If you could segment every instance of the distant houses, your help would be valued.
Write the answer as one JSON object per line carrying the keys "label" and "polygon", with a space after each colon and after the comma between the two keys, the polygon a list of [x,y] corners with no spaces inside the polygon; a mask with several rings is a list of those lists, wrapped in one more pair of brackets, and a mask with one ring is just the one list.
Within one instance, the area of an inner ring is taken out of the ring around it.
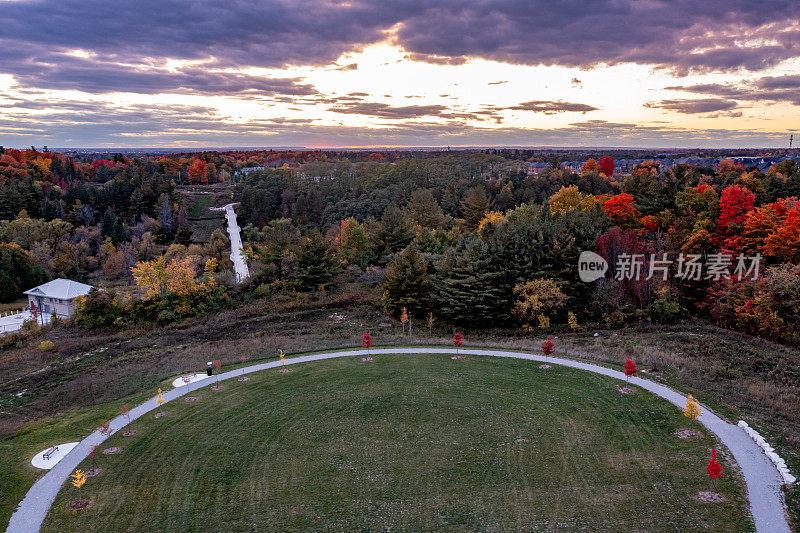
{"label": "distant houses", "polygon": [[28,296],[29,308],[37,306],[44,322],[48,321],[53,312],[59,318],[68,318],[74,314],[76,307],[76,299],[88,295],[93,286],[66,279],[59,278],[23,292]]}

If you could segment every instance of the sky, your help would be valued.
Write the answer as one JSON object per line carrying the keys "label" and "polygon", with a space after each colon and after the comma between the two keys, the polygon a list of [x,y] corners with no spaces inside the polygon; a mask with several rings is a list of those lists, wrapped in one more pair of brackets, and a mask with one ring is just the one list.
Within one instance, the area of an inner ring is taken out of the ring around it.
{"label": "sky", "polygon": [[310,148],[432,146],[786,147],[800,120],[800,3],[795,0],[565,0],[380,1],[286,0],[0,0],[0,145],[10,147],[252,147],[306,147]]}

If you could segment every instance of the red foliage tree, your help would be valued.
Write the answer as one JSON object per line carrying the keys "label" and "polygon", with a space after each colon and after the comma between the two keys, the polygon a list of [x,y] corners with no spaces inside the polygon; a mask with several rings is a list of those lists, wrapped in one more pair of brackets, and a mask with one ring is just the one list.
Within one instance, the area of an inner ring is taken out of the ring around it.
{"label": "red foliage tree", "polygon": [[609,178],[613,177],[615,166],[614,160],[609,156],[604,156],[599,159],[598,164],[599,169],[603,174]]}
{"label": "red foliage tree", "polygon": [[603,203],[603,209],[614,224],[622,228],[628,228],[634,226],[637,222],[640,216],[638,209],[634,206],[634,199],[632,195],[625,193],[621,193],[611,197]]}
{"label": "red foliage tree", "polygon": [[631,358],[626,358],[624,365],[624,372],[626,376],[626,382],[630,383],[629,382],[629,377],[637,375],[637,371],[636,367],[635,362],[630,359]]}
{"label": "red foliage tree", "polygon": [[545,356],[549,356],[553,353],[554,349],[553,337],[548,335],[548,338],[541,344],[541,348]]}
{"label": "red foliage tree", "polygon": [[711,457],[707,465],[706,470],[710,478],[710,492],[714,493],[713,492],[713,481],[718,478],[724,476],[722,465],[717,461],[716,456],[717,455],[715,449],[712,448]]}
{"label": "red foliage tree", "polygon": [[734,185],[725,188],[720,198],[720,215],[718,220],[717,229],[720,237],[724,239],[721,244],[725,249],[733,251],[737,249],[742,227],[748,213],[753,210],[755,199],[755,195],[745,187]]}
{"label": "red foliage tree", "polygon": [[188,178],[190,183],[194,183],[207,182],[206,169],[206,162],[199,159],[194,159],[190,165],[188,171]]}
{"label": "red foliage tree", "polygon": [[463,335],[460,332],[456,332],[453,337],[453,343],[456,348],[459,348],[462,344],[464,339]]}
{"label": "red foliage tree", "polygon": [[35,303],[31,303],[29,310],[30,314],[34,320],[38,323],[38,318],[40,314],[40,312],[38,307]]}
{"label": "red foliage tree", "polygon": [[366,360],[372,360],[371,357],[369,350],[372,345],[372,340],[371,336],[369,332],[365,332],[362,337],[362,339],[361,343],[363,348],[367,350],[368,354]]}

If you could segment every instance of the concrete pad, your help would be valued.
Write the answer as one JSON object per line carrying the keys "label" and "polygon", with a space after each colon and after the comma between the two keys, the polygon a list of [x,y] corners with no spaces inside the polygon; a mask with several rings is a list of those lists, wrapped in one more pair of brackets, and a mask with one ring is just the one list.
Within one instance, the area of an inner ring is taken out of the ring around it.
{"label": "concrete pad", "polygon": [[38,453],[32,458],[31,462],[33,466],[42,469],[48,470],[52,468],[72,450],[80,442],[69,442],[71,443],[58,444],[58,450],[51,454],[48,459],[44,459],[44,455],[50,448],[50,447]]}
{"label": "concrete pad", "polygon": [[[204,373],[189,374],[189,384],[204,380],[211,377]],[[181,376],[172,381],[172,386],[177,389],[178,387],[187,385],[187,383],[183,381],[183,376]]]}

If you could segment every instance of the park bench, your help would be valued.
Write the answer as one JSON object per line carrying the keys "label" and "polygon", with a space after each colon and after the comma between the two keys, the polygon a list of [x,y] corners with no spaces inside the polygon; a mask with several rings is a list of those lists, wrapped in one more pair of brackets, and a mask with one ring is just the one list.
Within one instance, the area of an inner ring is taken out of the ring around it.
{"label": "park bench", "polygon": [[57,451],[58,451],[58,446],[53,446],[42,455],[45,460],[49,460],[51,455]]}

